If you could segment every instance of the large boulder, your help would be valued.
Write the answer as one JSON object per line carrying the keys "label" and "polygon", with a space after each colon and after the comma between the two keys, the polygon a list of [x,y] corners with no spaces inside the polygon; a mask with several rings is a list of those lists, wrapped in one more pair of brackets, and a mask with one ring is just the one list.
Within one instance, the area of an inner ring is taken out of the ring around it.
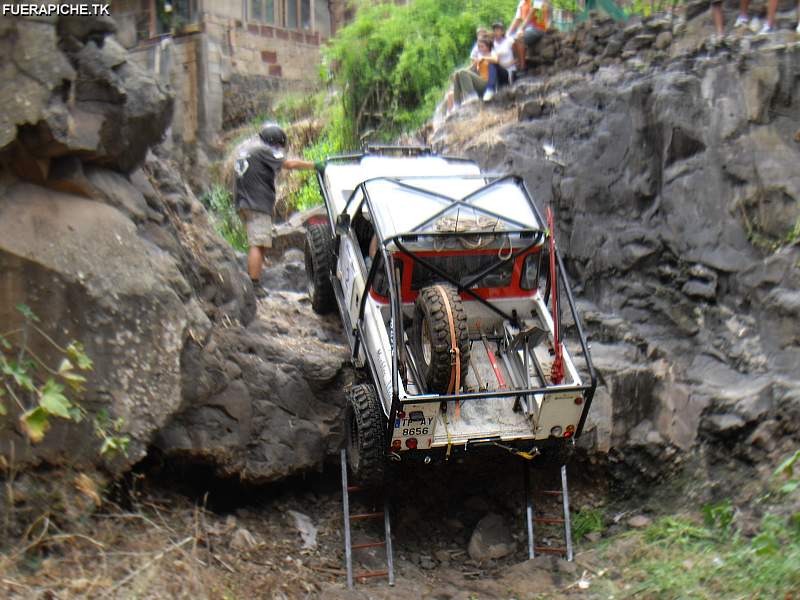
{"label": "large boulder", "polygon": [[[348,366],[349,351],[344,342],[338,321],[333,317],[323,319],[313,314],[306,295],[273,289],[265,301],[260,302],[257,317],[244,331],[222,331],[215,335],[211,345],[188,344],[183,353],[184,382],[181,409],[156,438],[155,445],[171,465],[178,461],[211,465],[218,475],[254,482],[273,481],[300,471],[319,469],[326,458],[341,445],[343,434],[344,389],[353,382],[353,372]],[[208,351],[213,344],[218,351]]]}
{"label": "large boulder", "polygon": [[160,141],[171,120],[173,106],[172,97],[155,79],[128,60],[125,49],[110,35],[114,30],[113,21],[103,18],[21,19],[0,16],[0,103],[4,108],[0,117],[0,156],[28,179],[47,179],[49,158],[78,154],[83,161],[97,163],[128,173],[143,162],[148,148]]}
{"label": "large boulder", "polygon": [[[19,303],[27,304],[41,320],[40,328],[51,333],[62,347],[74,339],[81,340],[94,364],[86,396],[125,421],[125,430],[132,439],[130,459],[143,457],[148,441],[180,402],[181,376],[180,355],[192,315],[185,310],[181,297],[191,293],[173,258],[138,236],[135,225],[117,209],[102,203],[20,182],[9,187],[0,198],[0,280],[2,292],[0,323],[16,326],[23,317],[12,308]],[[16,448],[16,460],[22,464],[41,459],[57,462],[91,460],[97,445],[90,428],[64,427],[47,436],[41,448],[28,445],[17,429],[0,436],[0,452],[9,457],[12,445]],[[45,340],[33,335],[30,343],[37,355],[48,356],[54,352]]]}

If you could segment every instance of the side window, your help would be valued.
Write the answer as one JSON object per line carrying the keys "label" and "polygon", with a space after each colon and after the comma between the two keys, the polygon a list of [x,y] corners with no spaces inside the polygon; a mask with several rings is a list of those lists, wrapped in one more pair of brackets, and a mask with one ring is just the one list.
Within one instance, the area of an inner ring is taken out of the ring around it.
{"label": "side window", "polygon": [[377,239],[375,235],[375,229],[365,203],[363,203],[356,211],[352,220],[352,227],[360,248],[362,256],[367,267],[369,269],[372,260],[377,253]]}
{"label": "side window", "polygon": [[534,290],[538,288],[538,281],[542,252],[536,252],[527,255],[524,261],[521,275],[520,286],[523,290]]}

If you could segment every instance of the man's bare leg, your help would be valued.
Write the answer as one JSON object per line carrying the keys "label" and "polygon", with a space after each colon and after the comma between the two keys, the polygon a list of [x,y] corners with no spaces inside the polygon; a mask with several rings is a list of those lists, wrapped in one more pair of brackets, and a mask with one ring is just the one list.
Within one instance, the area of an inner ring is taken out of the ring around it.
{"label": "man's bare leg", "polygon": [[751,0],[740,0],[740,16],[745,18],[749,18],[749,1]]}
{"label": "man's bare leg", "polygon": [[251,279],[255,282],[260,279],[264,258],[265,252],[263,247],[255,246],[250,246],[248,254],[248,273]]}
{"label": "man's bare leg", "polygon": [[526,54],[527,48],[524,39],[519,35],[515,40],[513,44],[513,51],[516,58],[517,70],[521,72],[526,70],[527,66],[526,58]]}
{"label": "man's bare leg", "polygon": [[777,10],[777,6],[778,0],[769,0],[767,10],[767,22],[770,28],[775,28],[775,23]]}
{"label": "man's bare leg", "polygon": [[723,16],[722,7],[721,3],[714,3],[711,7],[712,17],[714,24],[715,30],[717,35],[721,37],[724,33],[724,23]]}

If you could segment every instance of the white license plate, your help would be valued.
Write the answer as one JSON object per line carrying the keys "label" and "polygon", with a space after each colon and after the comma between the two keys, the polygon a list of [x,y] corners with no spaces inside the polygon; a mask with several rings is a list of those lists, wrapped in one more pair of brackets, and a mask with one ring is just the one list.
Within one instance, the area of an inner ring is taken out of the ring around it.
{"label": "white license plate", "polygon": [[392,451],[403,451],[417,449],[429,449],[432,443],[439,406],[437,403],[426,403],[422,404],[403,404],[395,420],[392,438]]}

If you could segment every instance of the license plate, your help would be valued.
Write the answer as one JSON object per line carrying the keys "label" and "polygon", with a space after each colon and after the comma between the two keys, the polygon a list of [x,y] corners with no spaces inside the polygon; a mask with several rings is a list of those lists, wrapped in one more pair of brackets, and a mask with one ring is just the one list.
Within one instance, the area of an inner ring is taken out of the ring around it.
{"label": "license plate", "polygon": [[439,407],[438,403],[424,403],[422,404],[404,404],[395,419],[392,438],[392,451],[403,451],[417,449],[431,449]]}

